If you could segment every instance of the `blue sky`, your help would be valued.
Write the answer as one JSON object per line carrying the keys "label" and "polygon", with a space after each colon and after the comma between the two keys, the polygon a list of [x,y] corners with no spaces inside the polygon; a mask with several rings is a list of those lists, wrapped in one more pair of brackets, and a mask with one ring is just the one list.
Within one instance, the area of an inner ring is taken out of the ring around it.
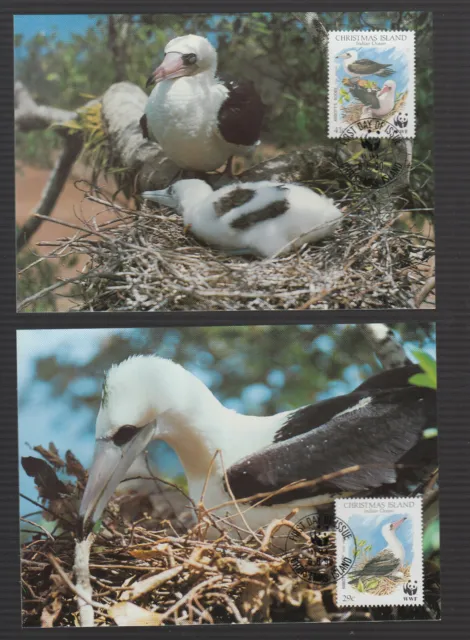
{"label": "blue sky", "polygon": [[73,33],[82,33],[95,23],[98,14],[94,16],[83,14],[76,14],[74,15],[18,15],[14,16],[14,30],[15,34],[21,34],[27,38],[33,37],[37,34],[42,32],[46,35],[50,35],[55,30],[63,39],[69,36]]}
{"label": "blue sky", "polygon": [[[366,540],[366,545],[372,545],[372,549],[369,557],[372,557],[382,550],[387,544],[382,535],[381,530],[384,524],[389,524],[398,520],[408,514],[396,512],[392,515],[388,514],[369,514],[353,515],[348,519],[348,523],[355,536],[357,544],[361,540]],[[413,535],[413,526],[412,519],[408,517],[406,521],[398,528],[397,533],[398,538],[405,548],[405,564],[411,564],[413,557],[413,549],[412,545]],[[352,549],[347,549],[350,554]]]}

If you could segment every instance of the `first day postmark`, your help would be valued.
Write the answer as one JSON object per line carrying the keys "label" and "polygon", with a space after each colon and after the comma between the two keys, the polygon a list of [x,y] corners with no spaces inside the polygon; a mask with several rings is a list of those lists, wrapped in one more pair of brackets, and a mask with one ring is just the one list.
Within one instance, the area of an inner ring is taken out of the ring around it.
{"label": "first day postmark", "polygon": [[423,604],[422,500],[420,497],[402,498],[364,498],[336,499],[335,504],[336,518],[345,522],[355,535],[354,549],[349,540],[337,537],[337,563],[341,564],[342,559],[354,555],[354,564],[351,570],[337,579],[337,605],[341,607],[348,606],[373,606],[388,605],[417,606]]}
{"label": "first day postmark", "polygon": [[[414,138],[415,132],[415,31],[333,31],[328,33],[328,134],[330,138],[340,138],[355,123],[362,120],[377,119],[392,126],[388,130],[396,136],[397,129],[403,138]],[[359,131],[359,137],[367,136],[367,130]],[[386,125],[381,131],[387,132]]]}
{"label": "first day postmark", "polygon": [[[314,585],[318,588],[325,587],[336,582],[347,574],[353,567],[357,550],[354,533],[346,522],[328,513],[314,513],[301,518],[290,531],[286,539],[286,551],[285,556],[294,572],[305,581]],[[338,540],[342,541],[341,547],[343,551],[340,561],[337,554]]]}

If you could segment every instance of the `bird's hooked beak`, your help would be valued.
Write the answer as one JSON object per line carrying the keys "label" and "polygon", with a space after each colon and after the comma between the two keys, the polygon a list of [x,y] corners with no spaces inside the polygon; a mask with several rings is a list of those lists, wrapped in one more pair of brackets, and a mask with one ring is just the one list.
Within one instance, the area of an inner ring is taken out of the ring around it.
{"label": "bird's hooked beak", "polygon": [[129,442],[122,446],[117,446],[110,440],[101,439],[96,441],[94,454],[85,491],[80,506],[79,513],[85,526],[88,521],[94,524],[99,520],[110,499],[133,462],[144,450],[153,437],[157,423],[152,422],[138,429],[137,433]]}
{"label": "bird's hooked beak", "polygon": [[388,92],[392,91],[392,86],[386,84],[385,83],[378,93],[375,95],[380,96]]}
{"label": "bird's hooked beak", "polygon": [[177,202],[170,192],[170,188],[152,191],[145,191],[140,194],[145,199],[164,205],[169,207],[176,208],[178,203]]}
{"label": "bird's hooked beak", "polygon": [[192,68],[184,64],[183,54],[176,52],[168,52],[165,56],[163,61],[155,70],[147,80],[146,87],[157,84],[163,80],[168,79],[173,79],[192,74]]}
{"label": "bird's hooked beak", "polygon": [[407,519],[406,516],[392,523],[392,527],[395,532],[406,520]]}
{"label": "bird's hooked beak", "polygon": [[344,59],[350,56],[346,53],[341,53],[343,54],[339,54],[335,57],[338,59]]}

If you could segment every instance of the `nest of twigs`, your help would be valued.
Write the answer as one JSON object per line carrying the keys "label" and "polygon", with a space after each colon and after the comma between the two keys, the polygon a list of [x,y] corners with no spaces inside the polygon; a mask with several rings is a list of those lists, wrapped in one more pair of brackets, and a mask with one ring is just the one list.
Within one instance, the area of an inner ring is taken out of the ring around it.
{"label": "nest of twigs", "polygon": [[[146,512],[134,513],[132,523],[123,517],[122,498],[115,498],[108,507],[101,531],[93,540],[86,569],[90,574],[95,625],[141,625],[266,622],[280,620],[319,620],[344,619],[345,613],[327,613],[321,592],[294,573],[286,559],[272,553],[270,544],[275,527],[268,527],[258,538],[233,540],[223,531],[217,540],[206,540],[208,514],[200,510],[197,518],[188,519],[185,513],[167,512],[168,517],[157,522]],[[79,626],[84,622],[77,600],[80,596],[78,560],[76,544],[82,538],[76,510],[86,481],[86,472],[69,451],[63,461],[52,443],[48,449],[35,447],[41,458],[30,456],[21,460],[25,471],[35,479],[44,508],[43,520],[56,522],[56,528],[50,532],[37,523],[37,532],[22,547],[23,622],[24,626]],[[76,478],[76,484],[59,479],[58,474],[66,473]],[[180,525],[186,519],[190,530],[182,534]],[[31,527],[34,522],[22,519]],[[368,618],[365,614],[359,614],[359,619]],[[331,601],[331,584],[327,589]]]}
{"label": "nest of twigs", "polygon": [[432,272],[433,241],[410,223],[411,216],[399,210],[400,199],[386,193],[364,196],[365,191],[342,193],[344,218],[334,234],[317,245],[307,245],[287,255],[263,260],[225,254],[202,244],[184,226],[181,216],[165,208],[150,208],[144,205],[138,210],[120,206],[89,185],[84,197],[102,205],[108,221],[101,223],[99,214],[90,220],[79,218],[77,224],[64,223],[64,228],[72,226],[75,234],[57,242],[54,255],[86,254],[89,258],[85,270],[76,281],[79,295],[75,310],[95,311],[218,310],[337,309],[342,308],[412,308],[421,306],[432,289],[426,284]]}
{"label": "nest of twigs", "polygon": [[[336,608],[334,581],[322,586],[308,582],[293,571],[289,553],[280,553],[274,539],[280,525],[296,527],[290,520],[274,521],[254,534],[229,535],[222,521],[197,504],[188,519],[188,501],[178,514],[174,508],[153,518],[139,496],[122,495],[112,500],[106,511],[100,532],[85,538],[76,512],[88,475],[70,451],[63,460],[52,443],[48,449],[34,447],[41,457],[30,456],[22,459],[23,469],[35,479],[41,503],[32,501],[43,509],[41,522],[22,517],[22,536],[29,534],[22,544],[22,613],[24,626],[144,626],[232,623],[310,621],[317,622],[355,620],[397,619],[397,611],[394,607],[352,608]],[[425,584],[426,604],[422,607],[402,607],[398,618],[403,619],[434,619],[439,617],[439,569],[430,562],[425,562]],[[221,529],[216,540],[206,538],[208,525]],[[66,475],[76,478],[74,482],[63,479]],[[175,495],[182,491],[171,485]],[[312,559],[307,552],[306,562]]]}
{"label": "nest of twigs", "polygon": [[[346,122],[353,124],[365,117],[364,112],[364,104],[355,100],[349,104],[344,105],[342,108],[342,116]],[[408,92],[405,92],[395,103],[394,107],[385,118],[388,122],[393,121],[393,117],[397,114],[402,111],[405,104]]]}

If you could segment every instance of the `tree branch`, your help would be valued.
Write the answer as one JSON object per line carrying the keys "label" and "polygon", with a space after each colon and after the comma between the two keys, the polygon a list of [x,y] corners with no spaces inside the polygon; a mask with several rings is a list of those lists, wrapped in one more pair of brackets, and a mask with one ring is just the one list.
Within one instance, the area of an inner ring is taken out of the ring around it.
{"label": "tree branch", "polygon": [[[53,210],[67,180],[73,165],[81,151],[83,143],[82,136],[78,134],[66,136],[64,143],[64,148],[55,165],[52,171],[48,182],[44,190],[40,201],[34,212],[35,213],[44,216],[49,216]],[[22,227],[18,233],[17,240],[17,251],[19,252],[29,241],[32,236],[42,224],[43,220],[31,216]]]}
{"label": "tree branch", "polygon": [[112,85],[104,94],[102,100],[102,113],[106,124],[111,146],[116,157],[115,161],[118,166],[124,167],[135,177],[134,184],[137,192],[150,189],[161,189],[166,187],[170,181],[179,171],[179,167],[166,157],[159,145],[144,138],[140,128],[140,119],[143,115],[147,99],[145,92],[136,85],[128,82],[121,82]]}
{"label": "tree branch", "polygon": [[76,118],[78,113],[50,106],[38,105],[22,82],[16,81],[14,91],[14,97],[15,109],[14,113],[15,125],[18,130],[24,132],[47,128],[52,124],[58,122],[65,122]]}

